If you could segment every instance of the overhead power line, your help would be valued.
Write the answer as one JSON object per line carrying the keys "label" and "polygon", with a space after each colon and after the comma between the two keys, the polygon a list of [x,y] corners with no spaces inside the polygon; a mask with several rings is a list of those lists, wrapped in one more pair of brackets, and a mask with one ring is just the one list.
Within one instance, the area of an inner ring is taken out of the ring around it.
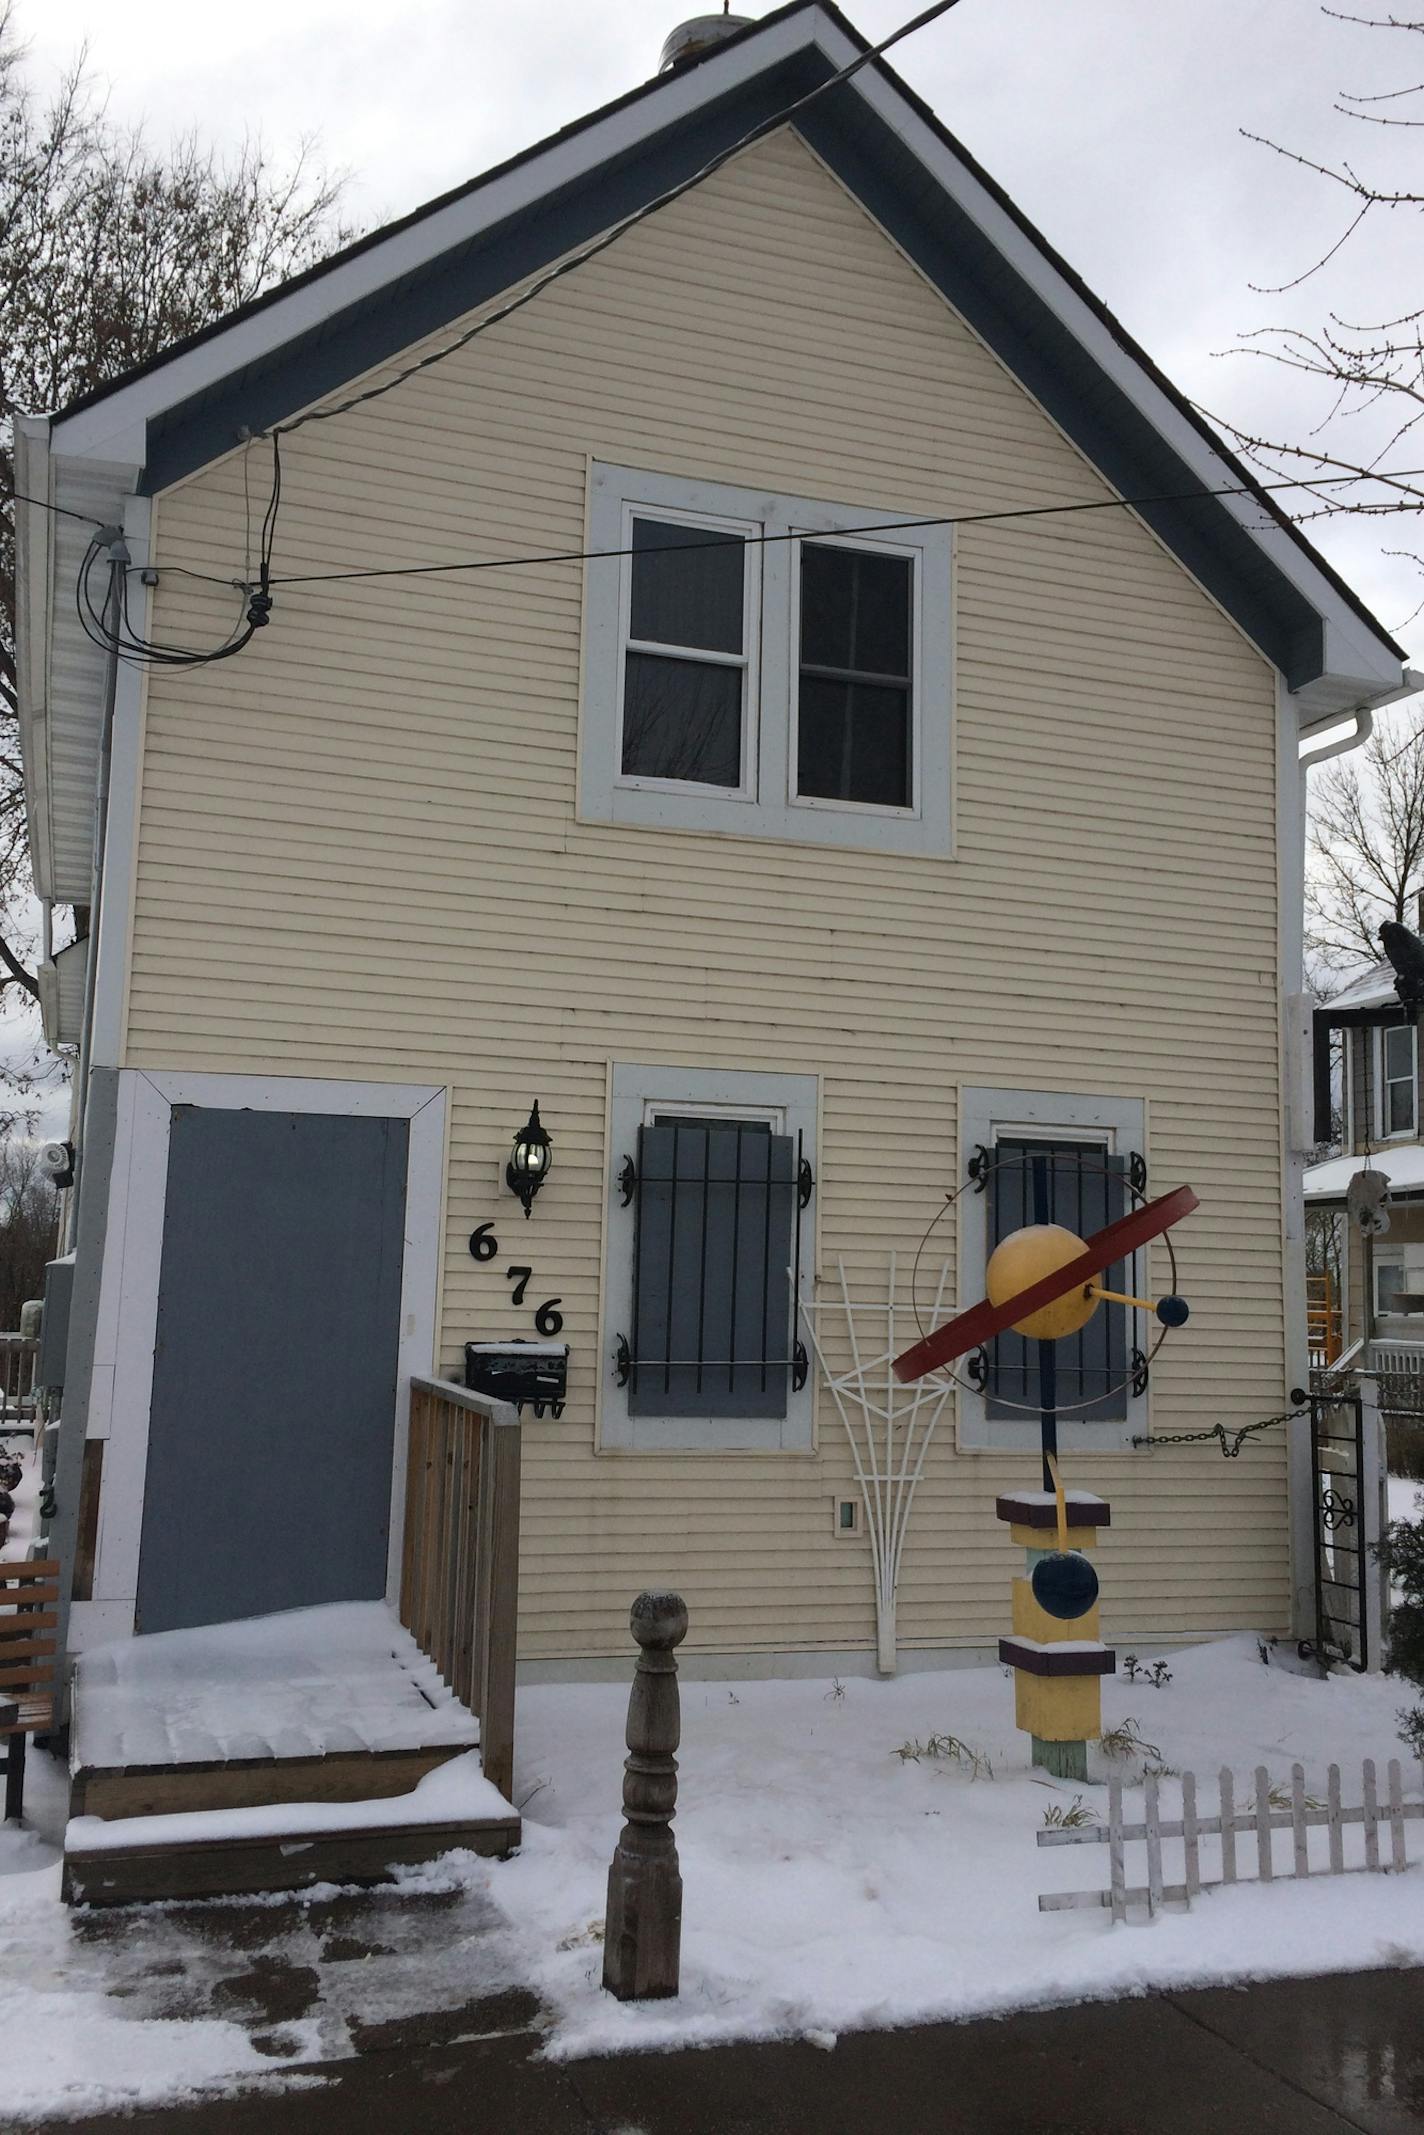
{"label": "overhead power line", "polygon": [[22,503],[61,516],[65,516],[98,529],[106,523],[94,514],[81,512],[46,499],[37,498],[11,489],[0,496],[0,503]]}
{"label": "overhead power line", "polygon": [[311,408],[264,433],[270,435],[289,434],[311,422],[330,420],[387,394],[425,370],[447,359],[526,306],[552,285],[616,244],[624,235],[707,180],[738,155],[779,128],[830,91],[844,83],[899,42],[948,13],[960,0],[938,0],[806,93],[764,119],[693,172],[554,265],[510,299],[475,322],[454,340],[427,354],[389,378],[331,405]]}
{"label": "overhead power line", "polygon": [[123,616],[113,632],[88,594],[88,579],[100,547],[91,543],[76,589],[76,607],[86,634],[121,657],[156,664],[194,666],[232,657],[271,618],[271,558],[281,498],[280,438],[314,421],[329,420],[393,391],[411,377],[443,361],[528,304],[552,284],[606,250],[630,230],[707,179],[739,153],[782,126],[810,104],[850,78],[903,39],[948,13],[960,0],[938,0],[808,92],[766,118],[694,172],[562,260],[491,313],[487,313],[461,335],[384,380],[331,405],[310,409],[260,434],[270,437],[273,451],[272,485],[263,534],[261,570],[257,588],[243,587],[250,595],[245,622],[220,646],[204,652],[188,648],[164,647],[138,637]]}
{"label": "overhead power line", "polygon": [[[1223,497],[1259,495],[1262,491],[1379,481],[1424,480],[1424,467],[1249,484],[976,512],[864,521],[823,529],[817,533],[783,532],[730,536],[725,534],[709,535],[707,540],[640,544],[635,552],[631,547],[546,551],[505,558],[484,558],[414,565],[392,565],[272,576],[272,587],[503,570],[543,565],[574,564],[668,551],[687,553],[740,540],[747,546],[766,546],[797,541],[896,533],[939,527],[957,527],[1191,503]],[[235,579],[189,572],[223,585],[239,584]]]}

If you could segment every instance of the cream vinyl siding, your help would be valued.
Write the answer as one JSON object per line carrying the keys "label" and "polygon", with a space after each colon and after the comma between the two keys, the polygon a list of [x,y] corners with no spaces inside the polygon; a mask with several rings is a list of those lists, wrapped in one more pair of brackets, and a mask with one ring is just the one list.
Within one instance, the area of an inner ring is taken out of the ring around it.
{"label": "cream vinyl siding", "polygon": [[[673,1582],[689,1601],[692,1649],[865,1648],[874,1641],[867,1537],[835,1538],[828,1501],[854,1492],[841,1426],[822,1389],[814,1455],[595,1454],[600,1295],[610,1061],[821,1076],[819,1186],[809,1214],[825,1278],[881,1285],[890,1249],[907,1265],[957,1171],[959,1083],[1143,1098],[1154,1187],[1190,1180],[1204,1204],[1179,1241],[1192,1318],[1154,1374],[1152,1415],[1159,1430],[1243,1422],[1283,1406],[1273,673],[1129,512],[962,528],[955,538],[954,858],[937,859],[580,823],[575,816],[583,572],[572,566],[278,589],[273,625],[232,662],[149,678],[127,1063],[448,1083],[452,1093],[442,1364],[457,1372],[462,1340],[532,1330],[508,1305],[507,1263],[534,1262],[527,1304],[559,1294],[573,1362],[565,1417],[526,1422],[521,1643],[529,1658],[627,1654],[626,1606],[643,1584]],[[286,440],[278,573],[579,549],[590,460],[930,515],[1103,498],[1102,481],[794,136],[759,146],[486,337],[378,402]],[[1067,1479],[1113,1499],[1101,1560],[1107,1635],[1143,1641],[1287,1620],[1285,1445],[1278,1434],[1225,1464],[1212,1446],[1080,1462]],[[1016,1553],[992,1515],[996,1490],[1037,1479],[1033,1457],[956,1453],[951,1411],[929,1462],[903,1563],[901,1645],[983,1644],[1003,1629]],[[243,469],[236,453],[158,500],[157,560],[231,573],[243,557]],[[554,1138],[554,1167],[527,1226],[495,1180],[534,1095]],[[215,641],[230,623],[229,597],[170,576],[155,595],[156,635]],[[465,1249],[473,1225],[496,1218],[501,1255],[479,1267]],[[267,450],[250,448],[255,516],[266,502]],[[946,1221],[925,1264],[954,1249]]]}

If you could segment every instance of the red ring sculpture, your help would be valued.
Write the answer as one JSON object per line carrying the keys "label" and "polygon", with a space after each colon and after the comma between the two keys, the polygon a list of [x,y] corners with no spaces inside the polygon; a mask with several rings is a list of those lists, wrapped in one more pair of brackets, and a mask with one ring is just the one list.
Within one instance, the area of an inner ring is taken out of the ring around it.
{"label": "red ring sculpture", "polygon": [[1200,1205],[1194,1191],[1185,1184],[1127,1213],[1086,1240],[1081,1255],[997,1306],[986,1299],[963,1312],[904,1352],[892,1365],[896,1379],[910,1383],[994,1338],[1023,1318],[1086,1283],[1125,1256],[1161,1234]]}

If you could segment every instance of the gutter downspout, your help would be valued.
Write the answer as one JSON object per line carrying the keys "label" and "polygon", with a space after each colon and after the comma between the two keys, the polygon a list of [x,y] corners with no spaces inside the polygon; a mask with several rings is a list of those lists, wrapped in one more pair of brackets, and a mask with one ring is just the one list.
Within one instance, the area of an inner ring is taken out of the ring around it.
{"label": "gutter downspout", "polygon": [[1367,744],[1373,733],[1375,712],[1424,691],[1424,674],[1405,668],[1401,684],[1387,691],[1361,701],[1358,705],[1315,721],[1300,730],[1300,741],[1307,742],[1313,733],[1328,732],[1352,717],[1356,723],[1354,731],[1327,747],[1301,755],[1302,769],[1309,769]]}
{"label": "gutter downspout", "polygon": [[[76,1081],[75,1119],[79,1126],[74,1165],[75,1175],[67,1212],[65,1251],[74,1249],[77,1239],[84,1158],[83,1123],[86,1115],[96,989],[100,915],[103,897],[112,742],[118,679],[119,654],[115,643],[109,650],[106,669],[99,763],[97,773],[93,889],[90,903],[84,998]],[[122,577],[131,559],[122,528],[110,527],[102,530],[108,537],[110,580],[104,611],[105,625],[116,640],[121,613]]]}

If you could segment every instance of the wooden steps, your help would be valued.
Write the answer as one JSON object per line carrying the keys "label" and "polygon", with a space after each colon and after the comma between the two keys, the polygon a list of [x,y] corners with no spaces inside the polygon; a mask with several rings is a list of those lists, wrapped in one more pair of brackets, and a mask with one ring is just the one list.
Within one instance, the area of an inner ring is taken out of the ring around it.
{"label": "wooden steps", "polygon": [[[62,1896],[68,1903],[97,1906],[308,1889],[319,1883],[368,1884],[390,1881],[398,1869],[430,1862],[457,1848],[503,1859],[519,1846],[521,1819],[506,1804],[502,1815],[455,1817],[442,1822],[394,1821],[371,1827],[304,1828],[299,1813],[307,1804],[276,1805],[273,1828],[251,1836],[222,1829],[215,1815],[213,1835],[176,1839],[143,1837],[144,1822],[161,1827],[171,1819],[125,1819],[122,1844],[87,1845],[81,1835],[66,1842]],[[292,1813],[284,1829],[278,1812],[285,1805]],[[70,1830],[82,1834],[88,1818]]]}
{"label": "wooden steps", "polygon": [[66,1836],[63,1892],[69,1902],[100,1905],[308,1889],[317,1883],[376,1883],[456,1848],[504,1857],[519,1844],[521,1819],[481,1769],[481,1725],[441,1679],[437,1668],[382,1604],[338,1604],[183,1632],[156,1634],[80,1655],[74,1678],[70,1818]]}
{"label": "wooden steps", "polygon": [[365,1750],[286,1758],[274,1756],[111,1767],[82,1767],[71,1772],[70,1817],[91,1816],[113,1819],[258,1806],[301,1801],[344,1802],[396,1796],[410,1792],[428,1772],[472,1747],[467,1739],[413,1749]]}

